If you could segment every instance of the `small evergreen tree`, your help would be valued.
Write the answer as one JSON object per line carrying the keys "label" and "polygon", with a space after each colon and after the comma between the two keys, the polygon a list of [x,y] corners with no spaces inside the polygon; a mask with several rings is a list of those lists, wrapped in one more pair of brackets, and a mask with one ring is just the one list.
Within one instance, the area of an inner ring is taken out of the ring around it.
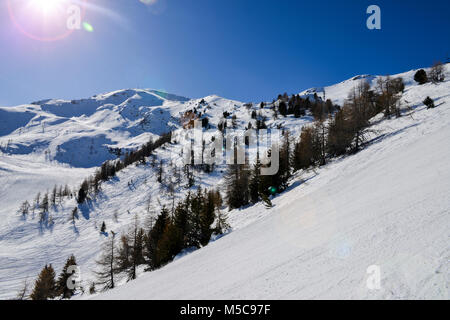
{"label": "small evergreen tree", "polygon": [[150,270],[153,270],[159,268],[161,259],[158,255],[158,243],[162,238],[167,227],[170,222],[169,213],[165,206],[163,207],[160,214],[156,220],[154,225],[149,232],[145,240],[146,251],[147,261]]}
{"label": "small evergreen tree", "polygon": [[427,107],[427,109],[434,108],[435,108],[435,105],[433,99],[431,99],[428,95],[427,97],[423,102]]}
{"label": "small evergreen tree", "polygon": [[72,297],[75,291],[74,289],[69,289],[67,286],[67,282],[69,278],[72,274],[68,273],[68,268],[71,266],[75,266],[77,265],[76,260],[74,255],[71,255],[67,260],[60,275],[59,276],[56,284],[56,288],[58,295],[62,295],[62,298],[69,299]]}
{"label": "small evergreen tree", "polygon": [[420,84],[421,85],[422,85],[428,82],[428,77],[426,71],[422,69],[421,69],[417,71],[414,76],[414,80]]}
{"label": "small evergreen tree", "polygon": [[34,288],[30,296],[31,300],[42,300],[53,299],[57,294],[55,276],[55,272],[51,264],[44,267],[39,275],[37,280],[36,280]]}
{"label": "small evergreen tree", "polygon": [[106,231],[106,223],[103,221],[102,223],[100,232],[103,233],[107,232]]}
{"label": "small evergreen tree", "polygon": [[283,101],[282,100],[279,104],[278,109],[280,114],[285,117],[287,116],[287,111],[288,109],[286,103]]}

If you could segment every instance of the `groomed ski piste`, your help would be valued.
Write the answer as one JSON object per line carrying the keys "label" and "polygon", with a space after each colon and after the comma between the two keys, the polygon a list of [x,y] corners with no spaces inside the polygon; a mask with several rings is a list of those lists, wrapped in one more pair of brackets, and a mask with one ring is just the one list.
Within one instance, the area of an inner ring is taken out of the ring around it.
{"label": "groomed ski piste", "polygon": [[[373,133],[369,142],[360,153],[335,159],[326,166],[296,173],[288,190],[272,200],[274,207],[268,210],[261,204],[228,213],[231,231],[202,249],[181,254],[171,263],[153,272],[141,272],[136,280],[126,283],[126,279],[120,279],[118,288],[94,295],[76,295],[80,299],[449,299],[450,181],[450,73],[446,64],[446,81],[442,83],[418,85],[413,79],[415,71],[399,74],[407,85],[402,98],[404,107],[401,118],[384,119],[379,115],[371,120]],[[167,201],[156,184],[152,182],[156,174],[147,166],[129,167],[103,186],[101,195],[87,207],[81,208],[82,215],[75,225],[67,218],[76,201],[62,203],[52,215],[55,225],[42,231],[33,215],[24,220],[16,211],[22,201],[32,200],[36,193],[51,189],[55,183],[76,187],[99,164],[94,152],[91,158],[76,157],[77,148],[71,149],[66,146],[77,140],[74,136],[88,136],[96,150],[97,137],[104,138],[98,131],[106,127],[108,142],[98,142],[100,146],[127,146],[128,141],[144,141],[150,129],[136,129],[128,121],[135,123],[157,108],[160,115],[166,114],[175,128],[179,114],[198,104],[200,100],[171,101],[164,98],[160,106],[148,106],[143,115],[132,119],[122,116],[123,110],[131,109],[129,102],[122,104],[120,125],[105,125],[100,121],[85,130],[80,130],[74,135],[48,125],[43,130],[35,117],[37,129],[33,136],[27,136],[24,129],[30,122],[21,115],[22,122],[2,133],[1,141],[12,140],[6,152],[0,156],[0,192],[3,204],[0,213],[0,298],[13,298],[26,277],[32,282],[46,263],[52,263],[58,273],[69,255],[74,253],[81,268],[84,287],[89,287],[105,235],[98,233],[99,224],[105,220],[109,229],[119,233],[127,230],[137,213],[143,221],[148,196],[159,199],[162,204]],[[224,111],[235,110],[241,128],[252,119],[242,103],[211,96],[204,99],[209,107],[210,122],[216,124]],[[356,84],[363,78],[375,85],[376,77],[363,76],[351,79],[325,89],[327,97],[341,104]],[[282,122],[296,137],[302,126],[312,122],[309,115],[299,119],[290,118],[267,121],[269,126]],[[59,121],[90,121],[100,113],[108,117],[104,105],[95,106],[91,116],[84,114],[74,116],[59,114]],[[198,177],[204,187],[217,187],[223,184],[223,176],[218,173]],[[380,288],[372,288],[368,285],[374,265],[380,272]],[[434,99],[437,108],[429,109],[421,103],[428,96]],[[162,159],[171,152],[176,152],[176,145],[157,153]],[[66,144],[63,152],[54,141],[62,136]],[[309,89],[301,95],[320,94],[322,89]],[[38,108],[35,115],[42,116],[42,108],[34,105],[15,108]],[[93,162],[70,164],[71,159],[79,159]],[[26,144],[34,152],[20,151]],[[114,221],[114,211],[120,212],[118,222]],[[14,108],[1,108],[0,112],[11,112]],[[34,147],[36,143],[46,145],[41,149]],[[46,117],[57,117],[47,110]],[[102,160],[110,156],[105,150]],[[165,129],[150,134],[160,135]],[[54,136],[44,137],[50,130]],[[127,91],[132,98],[136,92]]]}

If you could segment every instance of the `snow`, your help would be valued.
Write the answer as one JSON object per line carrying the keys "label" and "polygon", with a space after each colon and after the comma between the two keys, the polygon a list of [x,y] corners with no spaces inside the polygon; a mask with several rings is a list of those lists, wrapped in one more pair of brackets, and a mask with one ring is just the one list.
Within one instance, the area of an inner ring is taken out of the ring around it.
{"label": "snow", "polygon": [[[196,251],[188,250],[167,266],[153,273],[142,273],[138,279],[109,292],[94,296],[101,299],[128,299],[327,298],[448,298],[449,220],[449,158],[450,83],[417,85],[412,79],[414,70],[401,74],[407,86],[402,100],[410,107],[402,118],[382,121],[374,119],[376,133],[369,147],[356,155],[339,159],[316,171],[302,172],[295,177],[289,190],[273,200],[275,207],[269,211],[260,205],[230,212],[229,221],[234,231]],[[75,199],[67,200],[51,211],[54,225],[39,227],[37,212],[24,219],[16,212],[23,200],[32,201],[36,193],[51,190],[54,184],[69,184],[73,189],[102,162],[117,157],[108,151],[108,147],[130,149],[173,129],[173,143],[158,150],[155,156],[167,163],[181,154],[183,144],[180,115],[194,108],[209,117],[213,129],[222,120],[224,111],[236,114],[239,129],[247,126],[253,109],[267,117],[268,127],[286,126],[296,138],[302,127],[312,122],[311,116],[272,119],[270,105],[261,110],[257,103],[248,109],[240,102],[214,96],[191,100],[153,90],[129,89],[98,95],[88,99],[68,101],[49,100],[21,106],[0,109],[0,194],[2,201],[0,227],[0,298],[12,298],[25,278],[34,279],[46,263],[53,263],[58,273],[68,256],[74,253],[81,268],[85,289],[89,286],[105,236],[99,233],[101,222],[119,234],[127,230],[137,213],[142,224],[158,213],[163,204],[171,206],[172,201],[165,185],[177,172],[166,172],[164,184],[156,183],[157,171],[150,163],[128,167],[102,186],[102,191],[97,199],[80,207],[80,217],[74,224],[69,220],[70,212],[76,206]],[[363,78],[375,85],[377,76],[359,76],[325,89],[326,97],[341,105],[351,89]],[[224,189],[223,165],[213,174],[195,173],[202,187]],[[381,290],[373,292],[366,288],[367,268],[379,264],[382,274]],[[421,102],[428,95],[435,99],[437,109],[427,110]],[[182,199],[188,190],[180,186],[176,191],[176,199]],[[304,96],[322,92],[320,88],[303,91]]]}
{"label": "snow", "polygon": [[[273,201],[275,208],[266,211],[262,204],[245,210],[232,212],[231,217],[234,232],[193,253],[183,257],[157,271],[142,275],[138,280],[95,297],[99,299],[422,299],[449,299],[449,274],[450,198],[447,193],[450,188],[450,143],[450,103],[446,101],[435,110],[427,110],[423,105],[418,107],[412,116],[383,122],[374,127],[384,132],[368,148],[355,155],[340,159],[314,173],[303,173],[302,178],[307,179]],[[381,289],[372,291],[367,288],[367,267],[377,265],[381,270]],[[413,92],[408,92],[407,96],[413,99]],[[440,90],[448,92],[448,85]],[[255,220],[248,224],[249,217]],[[421,91],[432,89],[423,87]]]}

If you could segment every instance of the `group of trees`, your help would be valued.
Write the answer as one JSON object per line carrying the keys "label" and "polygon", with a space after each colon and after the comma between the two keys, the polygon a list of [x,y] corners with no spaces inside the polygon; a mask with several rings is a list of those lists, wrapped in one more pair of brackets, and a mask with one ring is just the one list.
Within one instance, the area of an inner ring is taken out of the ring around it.
{"label": "group of trees", "polygon": [[226,221],[226,215],[221,211],[222,199],[219,191],[209,191],[198,188],[196,193],[189,192],[184,200],[179,202],[171,212],[164,206],[156,219],[151,219],[148,229],[141,228],[137,215],[133,225],[128,232],[122,235],[117,247],[114,231],[104,246],[102,256],[98,262],[100,269],[97,273],[98,283],[106,290],[115,287],[115,276],[120,273],[126,273],[129,281],[137,277],[136,270],[139,265],[146,265],[149,271],[157,269],[169,262],[184,249],[194,247],[199,248],[208,244],[213,233],[218,234],[224,233],[229,227]]}
{"label": "group of trees", "polygon": [[19,212],[24,216],[36,210],[40,210],[40,213],[48,213],[51,207],[55,207],[63,202],[64,198],[73,198],[73,193],[67,185],[63,186],[57,186],[55,185],[51,192],[47,192],[42,195],[40,192],[37,194],[32,203],[25,201],[20,205]]}
{"label": "group of trees", "polygon": [[295,119],[305,115],[306,111],[310,111],[316,120],[324,119],[327,115],[332,114],[339,106],[334,105],[330,99],[325,100],[321,99],[315,92],[313,101],[310,101],[310,97],[303,98],[299,95],[292,95],[290,98],[286,93],[283,95],[279,95],[278,98],[279,103],[278,104],[278,113],[285,117],[289,115],[294,115]]}
{"label": "group of trees", "polygon": [[434,63],[429,73],[427,75],[427,72],[423,69],[418,70],[415,74],[413,79],[421,85],[426,83],[429,82],[436,84],[445,80],[444,68],[444,64],[440,62],[435,62],[437,63]]}
{"label": "group of trees", "polygon": [[[277,142],[278,153],[279,157],[278,161],[279,165],[276,173],[272,175],[261,175],[261,169],[272,165],[271,160],[271,150],[268,150],[267,154],[260,154],[259,147],[257,151],[257,159],[255,164],[250,164],[247,158],[244,164],[238,163],[237,157],[238,147],[235,143],[234,150],[234,164],[227,164],[227,170],[225,174],[225,179],[227,187],[226,192],[226,202],[230,210],[243,207],[249,204],[254,204],[262,200],[270,206],[270,196],[283,191],[287,188],[289,179],[292,173],[290,162],[291,156],[290,136],[288,131],[284,131],[281,141]],[[264,164],[260,160],[264,156]]]}
{"label": "group of trees", "polygon": [[90,194],[95,196],[100,190],[101,183],[107,181],[116,175],[120,171],[129,166],[136,163],[140,163],[145,164],[147,157],[151,156],[156,149],[167,143],[170,143],[172,138],[172,132],[164,134],[155,141],[151,140],[137,150],[125,153],[123,160],[119,159],[112,161],[105,161],[100,168],[96,171],[94,175],[85,179],[78,190],[77,199],[78,203],[80,204],[84,203]]}
{"label": "group of trees", "polygon": [[51,264],[46,265],[39,274],[31,293],[28,298],[28,285],[25,280],[24,286],[20,291],[18,295],[18,299],[25,299],[29,298],[32,300],[45,300],[58,298],[67,299],[72,297],[75,293],[75,289],[69,288],[67,284],[72,273],[69,272],[69,267],[77,265],[75,257],[72,254],[67,260],[59,277],[57,279],[54,269]]}
{"label": "group of trees", "polygon": [[304,127],[301,133],[299,142],[295,144],[294,150],[293,163],[294,170],[303,169],[316,165],[324,165],[328,158],[342,155],[349,152],[357,152],[365,142],[368,131],[369,124],[369,119],[382,111],[385,117],[389,117],[392,115],[400,116],[400,96],[404,89],[404,85],[401,78],[396,78],[384,77],[377,80],[377,91],[372,90],[367,82],[362,82],[351,91],[348,98],[343,107],[338,110],[333,117],[329,116],[328,121],[316,121],[313,126]]}
{"label": "group of trees", "polygon": [[[260,173],[262,166],[258,155],[256,163],[239,164],[235,163],[228,165],[226,176],[227,185],[226,200],[230,209],[240,208],[249,204],[263,201],[271,208],[270,195],[284,191],[293,172],[302,169],[307,169],[313,166],[321,166],[326,164],[328,159],[348,153],[358,152],[366,141],[369,132],[370,118],[383,111],[385,117],[400,116],[400,97],[405,87],[402,78],[392,78],[388,77],[378,78],[376,90],[372,90],[368,82],[362,82],[351,91],[347,100],[342,108],[333,104],[328,100],[324,102],[316,96],[309,109],[314,115],[316,121],[310,126],[303,127],[299,138],[296,143],[292,143],[289,131],[284,131],[279,146],[279,169],[276,174],[263,177]],[[289,98],[286,94],[280,97],[279,112],[283,115],[287,100],[293,106],[310,101],[296,96]]]}

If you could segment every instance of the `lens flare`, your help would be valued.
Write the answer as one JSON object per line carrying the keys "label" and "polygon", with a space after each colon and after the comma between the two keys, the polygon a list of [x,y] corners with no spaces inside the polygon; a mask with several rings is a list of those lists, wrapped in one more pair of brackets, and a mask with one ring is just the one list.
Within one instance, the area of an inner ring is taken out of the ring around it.
{"label": "lens flare", "polygon": [[79,6],[82,20],[85,14],[85,6],[88,0],[7,0],[7,7],[10,19],[13,24],[21,33],[34,40],[49,42],[61,40],[69,36],[74,30],[67,27],[67,22],[70,17],[68,9],[72,6]]}
{"label": "lens flare", "polygon": [[63,2],[68,2],[65,0],[30,0],[30,6],[31,6],[36,10],[40,10],[42,13],[47,14],[52,14],[58,12],[63,4]]}
{"label": "lens flare", "polygon": [[83,22],[83,28],[88,32],[93,32],[94,30],[93,26],[87,22]]}

